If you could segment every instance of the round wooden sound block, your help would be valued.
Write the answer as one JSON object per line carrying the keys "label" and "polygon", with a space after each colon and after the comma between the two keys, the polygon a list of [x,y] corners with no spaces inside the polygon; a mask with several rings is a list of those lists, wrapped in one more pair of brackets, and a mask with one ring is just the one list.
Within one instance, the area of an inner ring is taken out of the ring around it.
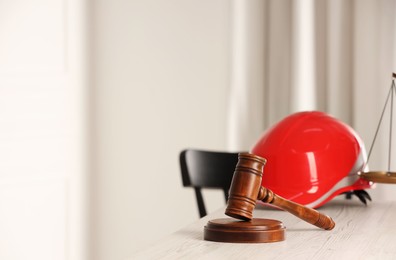
{"label": "round wooden sound block", "polygon": [[285,240],[285,228],[282,222],[277,220],[254,218],[249,221],[243,221],[230,218],[223,218],[219,219],[210,220],[204,228],[204,240],[220,242],[243,243],[261,243],[276,242]]}

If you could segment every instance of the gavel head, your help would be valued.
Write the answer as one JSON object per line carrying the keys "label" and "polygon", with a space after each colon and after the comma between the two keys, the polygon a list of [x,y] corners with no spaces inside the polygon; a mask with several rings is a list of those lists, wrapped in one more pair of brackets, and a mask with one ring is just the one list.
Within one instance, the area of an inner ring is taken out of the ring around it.
{"label": "gavel head", "polygon": [[259,196],[261,185],[263,171],[266,159],[250,153],[239,153],[238,162],[234,173],[229,193],[229,197],[225,214],[231,217],[243,220],[252,220],[252,213],[256,205],[256,201]]}

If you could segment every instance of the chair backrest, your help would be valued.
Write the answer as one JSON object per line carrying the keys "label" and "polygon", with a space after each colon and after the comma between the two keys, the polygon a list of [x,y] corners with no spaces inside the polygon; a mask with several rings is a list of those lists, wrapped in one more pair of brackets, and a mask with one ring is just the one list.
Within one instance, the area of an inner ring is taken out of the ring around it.
{"label": "chair backrest", "polygon": [[201,188],[209,188],[222,189],[224,192],[226,202],[228,199],[228,191],[230,187],[233,175],[238,159],[238,153],[220,152],[191,149],[181,151],[180,156],[180,162],[183,185],[185,187],[193,187],[195,190],[196,196],[200,217],[206,216],[206,209],[202,197]]}

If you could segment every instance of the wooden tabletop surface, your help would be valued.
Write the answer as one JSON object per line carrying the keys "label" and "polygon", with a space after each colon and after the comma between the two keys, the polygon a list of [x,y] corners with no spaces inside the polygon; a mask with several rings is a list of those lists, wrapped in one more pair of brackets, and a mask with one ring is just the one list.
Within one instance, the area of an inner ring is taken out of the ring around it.
{"label": "wooden tabletop surface", "polygon": [[254,244],[244,244],[211,242],[203,240],[203,230],[208,220],[216,218],[224,218],[225,207],[158,241],[152,245],[130,257],[129,259],[263,259],[363,259],[396,259],[396,201],[378,202],[380,201],[370,202],[367,207],[355,200],[334,200],[317,210],[331,216],[337,224],[332,231],[324,231],[301,220],[287,212],[271,209],[259,205],[254,212],[254,217],[281,220],[286,227],[286,240],[281,242]]}

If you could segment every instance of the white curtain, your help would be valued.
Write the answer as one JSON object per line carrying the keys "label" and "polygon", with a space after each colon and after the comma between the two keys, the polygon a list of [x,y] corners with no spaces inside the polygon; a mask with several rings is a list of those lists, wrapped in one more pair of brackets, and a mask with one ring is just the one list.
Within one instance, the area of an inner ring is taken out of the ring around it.
{"label": "white curtain", "polygon": [[[391,0],[232,0],[232,56],[228,122],[228,145],[230,150],[248,150],[267,128],[292,112],[307,110],[318,110],[326,112],[351,125],[363,139],[367,149],[370,147],[392,79],[392,72],[396,72],[396,2]],[[387,170],[389,132],[386,125],[382,125],[370,161],[370,169]],[[392,185],[387,188],[391,193],[396,187]]]}

